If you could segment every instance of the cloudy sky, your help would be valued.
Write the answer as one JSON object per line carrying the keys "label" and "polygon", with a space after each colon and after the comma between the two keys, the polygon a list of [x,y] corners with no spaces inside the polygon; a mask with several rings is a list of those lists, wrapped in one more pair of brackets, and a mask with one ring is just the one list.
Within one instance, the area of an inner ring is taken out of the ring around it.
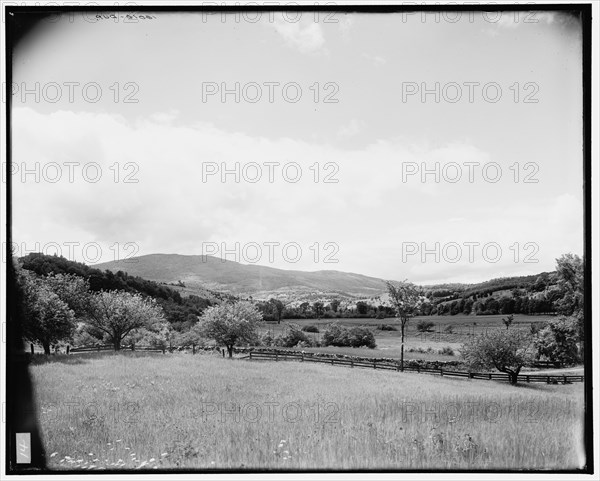
{"label": "cloudy sky", "polygon": [[18,253],[42,249],[89,263],[152,253],[226,254],[230,260],[301,270],[333,269],[420,283],[469,282],[554,269],[554,259],[565,252],[583,253],[581,50],[579,24],[567,17],[553,12],[449,15],[335,14],[248,12],[244,15],[156,13],[151,19],[103,18],[77,13],[45,21],[18,46],[13,62],[13,236]]}

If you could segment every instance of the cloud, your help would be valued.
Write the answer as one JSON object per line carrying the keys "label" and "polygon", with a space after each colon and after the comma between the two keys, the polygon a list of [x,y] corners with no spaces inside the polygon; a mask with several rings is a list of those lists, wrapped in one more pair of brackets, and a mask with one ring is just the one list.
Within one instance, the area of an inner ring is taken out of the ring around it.
{"label": "cloud", "polygon": [[302,19],[294,23],[287,21],[284,19],[277,18],[274,22],[270,23],[283,38],[287,44],[304,54],[313,54],[319,52],[323,52],[325,41],[322,29],[320,24],[309,20]]}
{"label": "cloud", "polygon": [[378,67],[387,64],[387,60],[385,57],[378,55],[374,55],[363,53],[362,56],[367,59],[371,62],[376,66]]}
{"label": "cloud", "polygon": [[[13,109],[13,162],[20,168],[13,180],[13,237],[19,242],[34,243],[100,243],[106,261],[115,258],[114,246],[134,242],[138,247],[137,255],[156,253],[202,254],[204,242],[216,242],[230,247],[256,242],[298,243],[304,254],[297,264],[288,262],[279,253],[272,262],[265,253],[260,264],[287,269],[315,270],[334,269],[393,279],[409,277],[415,281],[480,279],[553,269],[554,259],[564,252],[582,252],[581,203],[577,196],[551,191],[525,202],[517,195],[506,195],[517,190],[510,175],[495,184],[479,181],[469,184],[466,172],[458,183],[443,182],[444,164],[484,163],[490,161],[490,154],[463,142],[431,147],[407,145],[397,140],[379,140],[361,148],[351,149],[284,138],[253,137],[241,132],[227,132],[210,124],[180,125],[162,121],[170,115],[127,121],[117,115],[61,111],[44,115],[26,107]],[[504,251],[499,263],[481,262],[469,263],[465,256],[461,262],[422,262],[419,255],[403,261],[402,252],[404,242],[424,243],[429,248],[437,243],[498,242]],[[539,264],[514,263],[510,248],[517,242],[522,246],[528,242],[537,243]],[[428,174],[426,183],[419,174],[407,176],[406,166],[440,170],[441,178],[432,182],[436,174]],[[326,242],[338,245],[337,263],[323,263]],[[62,167],[62,177],[54,183],[52,162]],[[348,134],[361,128],[358,119],[345,126]],[[69,178],[66,163],[76,163],[73,182]],[[315,260],[315,242],[319,244],[321,257]],[[35,174],[21,175],[26,170]]]}
{"label": "cloud", "polygon": [[356,135],[364,129],[364,122],[360,120],[356,119],[351,119],[349,123],[341,126],[338,131],[338,135],[342,137],[351,137]]}

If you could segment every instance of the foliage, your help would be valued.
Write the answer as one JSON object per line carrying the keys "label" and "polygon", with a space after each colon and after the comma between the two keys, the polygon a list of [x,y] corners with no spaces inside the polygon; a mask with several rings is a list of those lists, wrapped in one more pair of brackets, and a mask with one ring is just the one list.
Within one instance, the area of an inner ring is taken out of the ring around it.
{"label": "foliage", "polygon": [[154,299],[146,298],[139,294],[134,294],[124,291],[102,291],[91,295],[89,304],[87,322],[94,330],[104,332],[109,342],[113,344],[115,350],[120,350],[122,340],[134,330],[142,328],[156,331],[163,328],[164,316],[162,309]]}
{"label": "foliage", "polygon": [[549,320],[545,324],[543,328],[538,331],[534,343],[539,355],[557,363],[562,365],[575,363],[579,360],[577,344],[578,338],[578,320],[574,317],[569,317],[561,316],[558,318]]}
{"label": "foliage", "polygon": [[64,300],[52,289],[52,285],[45,279],[22,270],[17,270],[17,280],[23,292],[23,329],[24,337],[28,340],[41,343],[46,354],[50,354],[51,345],[63,340],[67,340],[71,338],[76,328],[74,312]]}
{"label": "foliage", "polygon": [[514,315],[511,314],[505,318],[502,318],[502,322],[503,322],[507,329],[511,326],[514,321]]}
{"label": "foliage", "polygon": [[294,347],[301,343],[305,343],[310,344],[310,340],[306,334],[303,331],[298,324],[290,323],[287,330],[285,335],[282,338],[281,347]]}
{"label": "foliage", "polygon": [[178,291],[167,286],[119,271],[115,273],[108,270],[104,271],[76,262],[71,261],[61,256],[52,256],[39,253],[31,253],[20,259],[23,269],[34,272],[40,276],[58,275],[77,276],[85,281],[92,292],[122,290],[132,293],[138,293],[155,298],[163,309],[166,319],[172,324],[174,328],[181,331],[188,329],[193,325],[206,307],[212,305],[213,301],[194,295],[182,297]]}
{"label": "foliage", "polygon": [[418,309],[421,303],[420,289],[413,284],[405,281],[398,283],[386,282],[389,297],[392,304],[396,311],[396,315],[401,321],[402,325],[406,324],[408,320],[418,314]]}
{"label": "foliage", "polygon": [[383,331],[397,331],[397,328],[394,326],[390,324],[379,324],[378,326],[377,324],[377,329]]}
{"label": "foliage", "polygon": [[428,332],[432,330],[435,325],[435,323],[434,322],[423,319],[422,319],[418,321],[417,326],[417,330],[420,332]]}
{"label": "foliage", "polygon": [[360,347],[364,346],[370,348],[376,348],[376,342],[373,333],[369,329],[357,327],[348,328],[337,323],[333,323],[327,327],[323,334],[321,342],[325,346],[337,346]]}
{"label": "foliage", "polygon": [[454,356],[454,351],[450,346],[446,346],[439,350],[438,351],[439,354],[443,355]]}
{"label": "foliage", "polygon": [[318,333],[320,332],[318,327],[315,325],[306,325],[302,327],[302,331],[307,332],[314,333]]}
{"label": "foliage", "polygon": [[534,351],[530,334],[519,330],[507,330],[497,329],[475,337],[461,347],[461,354],[471,367],[484,369],[495,368],[499,371],[509,374],[511,383],[516,384],[518,374],[523,366],[530,364],[533,360]]}
{"label": "foliage", "polygon": [[257,331],[257,326],[263,319],[261,314],[253,304],[247,301],[238,301],[231,303],[224,303],[218,306],[214,306],[205,310],[200,320],[201,329],[205,336],[215,340],[217,344],[224,345],[228,351],[229,357],[232,357],[233,351],[233,347],[242,343],[248,343],[257,342],[258,338]]}

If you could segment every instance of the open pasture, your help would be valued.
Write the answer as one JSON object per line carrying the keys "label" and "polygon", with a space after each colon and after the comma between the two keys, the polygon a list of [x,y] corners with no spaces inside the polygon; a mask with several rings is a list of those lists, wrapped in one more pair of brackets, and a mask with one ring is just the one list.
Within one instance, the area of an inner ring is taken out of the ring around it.
{"label": "open pasture", "polygon": [[[421,316],[411,319],[405,333],[405,359],[457,360],[461,345],[474,335],[478,335],[492,329],[505,328],[502,319],[507,315],[474,316],[470,315],[458,315],[454,316]],[[261,327],[261,332],[270,331],[272,335],[283,334],[289,323],[295,323],[301,326],[314,325],[320,329],[319,333],[305,333],[314,340],[320,340],[323,332],[330,323],[337,322],[348,327],[355,326],[364,326],[372,328],[375,336],[377,345],[375,349],[340,347],[333,347],[305,348],[305,350],[315,352],[323,352],[371,357],[379,357],[400,358],[401,344],[401,336],[399,322],[393,318],[389,318],[382,320],[367,318],[342,318],[338,319],[303,319],[283,320],[281,324],[271,323],[266,324]],[[516,314],[510,329],[524,329],[528,331],[532,323],[540,325],[553,316],[531,316]],[[422,320],[433,322],[434,326],[430,332],[419,332],[416,325]],[[394,326],[399,330],[393,331],[384,331],[375,328],[382,324]],[[455,352],[454,356],[439,353],[439,351],[449,346]],[[448,326],[452,326],[452,332],[447,331]]]}
{"label": "open pasture", "polygon": [[451,379],[407,373],[392,373],[304,363],[261,363],[210,355],[127,353],[58,356],[50,362],[32,366],[38,413],[50,469],[160,469],[183,468],[207,470],[228,468],[292,470],[313,469],[565,469],[582,466],[583,385],[536,385],[510,386],[503,383]]}

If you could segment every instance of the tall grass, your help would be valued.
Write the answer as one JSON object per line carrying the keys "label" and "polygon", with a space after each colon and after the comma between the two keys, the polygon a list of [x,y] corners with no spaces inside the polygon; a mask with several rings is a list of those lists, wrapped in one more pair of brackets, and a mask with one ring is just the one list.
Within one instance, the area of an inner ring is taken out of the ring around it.
{"label": "tall grass", "polygon": [[553,386],[512,386],[490,382],[450,379],[407,373],[384,372],[291,362],[267,363],[225,359],[208,355],[122,353],[81,357],[71,356],[68,361],[34,365],[32,369],[44,442],[52,469],[122,469],[187,468],[204,470],[230,468],[301,470],[308,469],[565,469],[581,467],[583,392],[581,385]]}

